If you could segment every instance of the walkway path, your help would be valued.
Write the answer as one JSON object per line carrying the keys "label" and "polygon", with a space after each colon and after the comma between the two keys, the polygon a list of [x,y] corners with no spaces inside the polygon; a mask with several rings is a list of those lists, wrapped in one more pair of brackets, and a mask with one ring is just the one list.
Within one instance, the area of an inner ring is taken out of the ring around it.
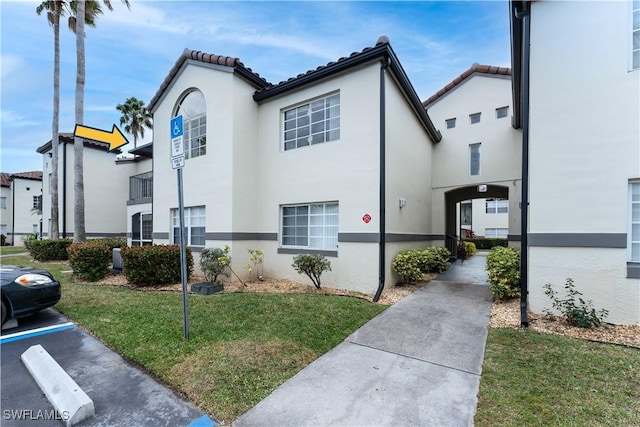
{"label": "walkway path", "polygon": [[480,253],[463,263],[459,262],[427,285],[392,306],[351,335],[341,344],[309,365],[236,421],[234,426],[468,426],[473,425],[492,298],[488,287],[484,270],[486,254]]}

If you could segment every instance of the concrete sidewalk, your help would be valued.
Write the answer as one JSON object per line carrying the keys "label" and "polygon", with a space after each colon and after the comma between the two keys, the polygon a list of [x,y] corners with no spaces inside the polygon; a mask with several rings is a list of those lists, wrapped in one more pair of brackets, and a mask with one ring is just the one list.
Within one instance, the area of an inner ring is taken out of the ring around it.
{"label": "concrete sidewalk", "polygon": [[236,421],[233,426],[409,426],[473,426],[492,299],[484,271],[486,254],[480,253],[461,264],[458,260],[449,270],[427,285],[395,304],[348,337],[345,341],[301,371]]}

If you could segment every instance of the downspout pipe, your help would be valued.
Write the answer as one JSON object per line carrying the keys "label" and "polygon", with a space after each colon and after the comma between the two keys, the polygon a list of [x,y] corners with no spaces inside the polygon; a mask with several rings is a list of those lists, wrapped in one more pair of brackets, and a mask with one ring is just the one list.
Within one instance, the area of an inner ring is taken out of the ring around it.
{"label": "downspout pipe", "polygon": [[520,301],[521,327],[525,328],[529,326],[527,310],[528,290],[528,219],[529,197],[529,119],[530,69],[530,12],[515,9],[515,17],[522,20],[523,24],[522,57],[523,64],[522,65],[522,189],[521,212],[521,252],[520,273],[521,281],[520,286],[521,294]]}
{"label": "downspout pipe", "polygon": [[67,238],[66,230],[67,220],[66,216],[67,210],[67,146],[66,142],[62,144],[63,150],[63,175],[62,198],[62,205],[63,203],[62,212],[62,237],[63,239]]}
{"label": "downspout pipe", "polygon": [[16,183],[15,178],[11,177],[10,176],[11,182],[11,190],[12,204],[11,208],[12,212],[11,213],[12,220],[11,229],[11,239],[12,245],[16,246],[15,229],[15,199],[16,187],[15,189]]}
{"label": "downspout pipe", "polygon": [[379,210],[379,276],[378,287],[373,299],[374,303],[378,301],[384,288],[385,283],[386,261],[385,257],[386,243],[386,107],[385,84],[385,73],[391,62],[390,58],[385,55],[380,68],[380,89],[379,121],[380,153]]}

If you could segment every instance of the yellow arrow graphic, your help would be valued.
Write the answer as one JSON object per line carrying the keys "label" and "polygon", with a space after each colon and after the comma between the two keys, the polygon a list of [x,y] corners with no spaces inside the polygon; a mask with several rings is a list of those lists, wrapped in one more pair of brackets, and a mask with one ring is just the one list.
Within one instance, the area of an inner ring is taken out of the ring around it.
{"label": "yellow arrow graphic", "polygon": [[74,132],[75,136],[109,144],[108,151],[113,151],[124,145],[130,143],[114,123],[112,130],[110,132],[82,125],[76,125]]}

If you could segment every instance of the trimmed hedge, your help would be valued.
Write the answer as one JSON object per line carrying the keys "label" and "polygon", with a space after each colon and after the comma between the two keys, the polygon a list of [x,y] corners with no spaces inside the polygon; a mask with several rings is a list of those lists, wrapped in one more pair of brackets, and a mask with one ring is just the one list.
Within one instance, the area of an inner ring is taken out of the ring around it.
{"label": "trimmed hedge", "polygon": [[496,299],[508,299],[520,296],[520,250],[513,248],[495,247],[490,252],[487,257],[486,267],[491,291]]}
{"label": "trimmed hedge", "polygon": [[424,273],[438,273],[446,270],[449,266],[449,261],[450,253],[445,247],[431,247],[424,250],[405,250],[398,253],[392,264],[393,270],[401,276],[401,283],[414,283],[422,280]]}
{"label": "trimmed hedge", "polygon": [[0,246],[5,246],[6,244],[6,236],[4,234],[0,234]]}
{"label": "trimmed hedge", "polygon": [[117,237],[115,238],[101,238],[86,240],[89,242],[97,244],[101,244],[105,245],[111,250],[115,248],[122,248],[127,246],[127,237]]}
{"label": "trimmed hedge", "polygon": [[491,249],[494,247],[507,247],[508,243],[507,239],[503,238],[466,238],[464,241],[474,243],[477,249]]}
{"label": "trimmed hedge", "polygon": [[93,241],[72,243],[67,251],[70,264],[73,269],[73,275],[77,278],[94,282],[104,278],[108,273],[112,255],[111,248],[104,242],[99,240]]}
{"label": "trimmed hedge", "polygon": [[25,242],[25,246],[29,251],[33,259],[42,262],[57,260],[68,260],[68,255],[67,250],[73,242],[72,239],[46,240],[27,239]]}
{"label": "trimmed hedge", "polygon": [[[136,286],[150,286],[176,283],[181,281],[180,249],[180,245],[149,245],[147,246],[126,247],[121,250],[125,275],[129,284]],[[194,264],[193,257],[190,248],[187,248],[187,277],[190,278],[193,272]]]}

